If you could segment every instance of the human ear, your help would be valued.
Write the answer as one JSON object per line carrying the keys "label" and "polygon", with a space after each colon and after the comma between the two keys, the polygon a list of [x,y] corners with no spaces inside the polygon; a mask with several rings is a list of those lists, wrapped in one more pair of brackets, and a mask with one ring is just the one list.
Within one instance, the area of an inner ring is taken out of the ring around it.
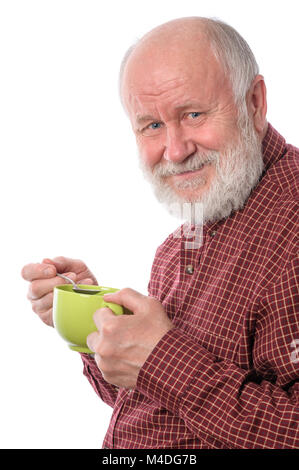
{"label": "human ear", "polygon": [[267,91],[263,76],[257,75],[254,79],[248,92],[247,97],[247,104],[249,115],[252,117],[255,129],[261,135],[263,134],[267,123],[266,119],[267,107],[267,100],[266,95]]}

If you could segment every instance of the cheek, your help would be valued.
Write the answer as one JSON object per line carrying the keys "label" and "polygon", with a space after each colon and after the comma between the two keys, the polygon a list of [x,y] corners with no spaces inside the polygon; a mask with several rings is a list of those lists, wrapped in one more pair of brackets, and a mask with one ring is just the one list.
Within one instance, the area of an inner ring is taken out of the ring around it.
{"label": "cheek", "polygon": [[219,151],[222,148],[225,141],[225,135],[222,131],[221,129],[216,129],[212,127],[207,127],[201,129],[198,136],[197,137],[197,141],[200,146],[206,149],[211,150]]}
{"label": "cheek", "polygon": [[164,151],[164,146],[160,143],[158,139],[141,139],[137,140],[137,144],[140,157],[146,166],[153,168],[156,164],[160,162],[163,157]]}
{"label": "cheek", "polygon": [[220,151],[225,148],[226,148],[228,143],[235,141],[238,135],[237,128],[236,126],[226,126],[223,122],[215,120],[214,122],[208,122],[195,132],[196,135],[193,136],[198,145],[208,150]]}

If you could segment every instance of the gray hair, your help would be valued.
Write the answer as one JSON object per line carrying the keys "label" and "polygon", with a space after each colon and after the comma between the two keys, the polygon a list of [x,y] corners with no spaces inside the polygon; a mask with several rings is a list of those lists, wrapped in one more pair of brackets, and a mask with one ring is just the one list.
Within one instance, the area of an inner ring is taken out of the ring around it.
{"label": "gray hair", "polygon": [[[197,17],[203,24],[203,30],[207,36],[210,42],[212,50],[216,58],[223,68],[224,72],[231,82],[232,87],[236,104],[240,106],[244,105],[244,101],[253,79],[259,72],[259,68],[255,58],[248,44],[245,40],[233,27],[218,19],[214,18]],[[131,54],[138,45],[140,40],[137,40],[126,52],[121,63],[119,78],[119,91],[121,100],[123,104],[121,89],[124,70],[127,62]]]}

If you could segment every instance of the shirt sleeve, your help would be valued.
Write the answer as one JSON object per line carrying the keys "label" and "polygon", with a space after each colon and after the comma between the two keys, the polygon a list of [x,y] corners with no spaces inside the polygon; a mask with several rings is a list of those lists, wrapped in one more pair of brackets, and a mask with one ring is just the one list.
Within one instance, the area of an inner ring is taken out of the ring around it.
{"label": "shirt sleeve", "polygon": [[[245,370],[232,362],[220,360],[188,336],[186,332],[178,328],[172,329],[160,340],[140,371],[136,388],[142,393],[184,420],[187,427],[200,438],[207,440],[211,437],[229,448],[299,448],[299,440],[299,302],[298,282],[299,276],[299,263],[297,255],[283,271],[276,282],[268,290],[262,300],[256,327],[255,340],[252,347],[253,369]],[[264,379],[268,370],[272,371],[272,380]],[[297,345],[298,355],[293,347]],[[260,372],[264,366],[265,374]]]}
{"label": "shirt sleeve", "polygon": [[87,378],[90,383],[97,394],[105,403],[112,407],[114,407],[118,392],[118,387],[110,384],[105,381],[95,361],[91,355],[83,353],[80,353],[83,363],[83,373]]}

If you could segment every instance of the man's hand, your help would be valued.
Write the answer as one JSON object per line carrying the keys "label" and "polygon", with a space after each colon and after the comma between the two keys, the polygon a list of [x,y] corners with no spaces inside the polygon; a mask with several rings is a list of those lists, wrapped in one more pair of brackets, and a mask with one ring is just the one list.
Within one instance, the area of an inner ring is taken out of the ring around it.
{"label": "man's hand", "polygon": [[21,274],[24,279],[30,282],[27,297],[31,302],[33,311],[38,315],[45,324],[53,327],[53,317],[52,313],[53,299],[53,291],[54,287],[66,283],[59,277],[55,273],[65,274],[76,282],[83,284],[97,284],[96,279],[90,271],[82,261],[63,257],[57,257],[53,259],[43,259],[42,263],[28,264],[23,267]]}
{"label": "man's hand", "polygon": [[106,294],[103,300],[119,304],[132,311],[134,315],[123,315],[117,316],[108,308],[102,308],[96,311],[93,317],[95,323],[99,331],[90,334],[87,338],[87,345],[95,354],[95,360],[104,378],[107,382],[120,387],[129,388],[135,388],[139,372],[147,358],[161,338],[174,326],[165,311],[161,303],[154,298],[145,296],[131,289],[127,288],[112,294]]}

